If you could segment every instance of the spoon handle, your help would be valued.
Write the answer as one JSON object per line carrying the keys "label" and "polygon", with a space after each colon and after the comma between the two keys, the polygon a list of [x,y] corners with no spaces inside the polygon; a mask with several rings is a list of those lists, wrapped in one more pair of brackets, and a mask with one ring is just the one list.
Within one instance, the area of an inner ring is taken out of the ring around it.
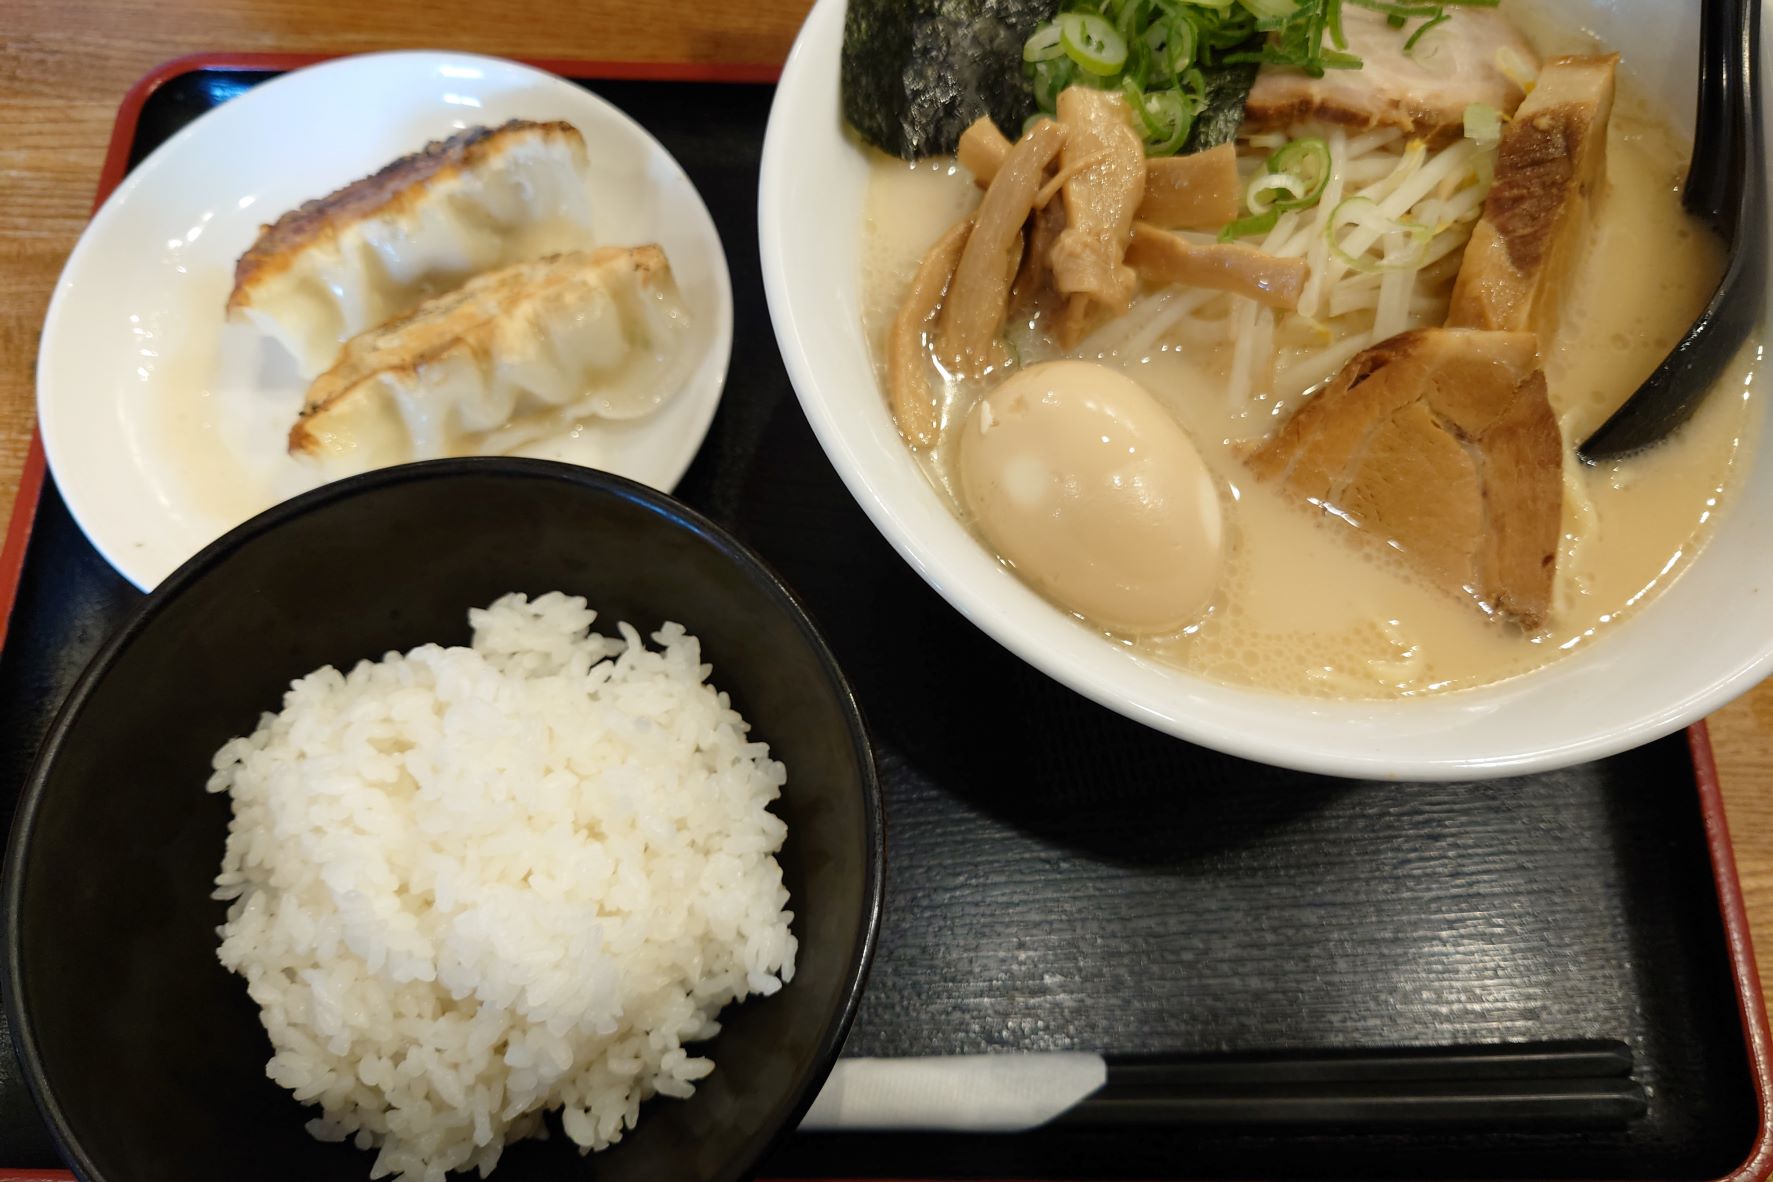
{"label": "spoon handle", "polygon": [[1742,134],[1739,105],[1731,100],[1733,90],[1743,89],[1735,76],[1737,47],[1743,39],[1747,0],[1702,0],[1700,28],[1700,64],[1693,152],[1682,200],[1690,213],[1703,220],[1728,241],[1735,218],[1730,206],[1740,180],[1743,160],[1738,148]]}
{"label": "spoon handle", "polygon": [[1577,449],[1581,459],[1593,463],[1619,458],[1663,441],[1689,418],[1761,324],[1768,276],[1767,184],[1761,103],[1760,0],[1705,0],[1701,23],[1704,54],[1694,158],[1683,200],[1688,209],[1716,229],[1729,250],[1727,268],[1709,304],[1664,361],[1632,396]]}

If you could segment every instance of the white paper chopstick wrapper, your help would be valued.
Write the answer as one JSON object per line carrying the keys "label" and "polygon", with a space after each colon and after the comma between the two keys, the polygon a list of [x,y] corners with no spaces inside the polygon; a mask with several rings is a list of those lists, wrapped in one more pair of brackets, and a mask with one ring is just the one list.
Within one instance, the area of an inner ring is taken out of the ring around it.
{"label": "white paper chopstick wrapper", "polygon": [[1039,1126],[1067,1110],[1106,1083],[1106,1064],[1100,1056],[1087,1053],[1060,1052],[917,1058],[856,1058],[839,1060],[800,1126],[804,1130],[911,1129],[1010,1133]]}

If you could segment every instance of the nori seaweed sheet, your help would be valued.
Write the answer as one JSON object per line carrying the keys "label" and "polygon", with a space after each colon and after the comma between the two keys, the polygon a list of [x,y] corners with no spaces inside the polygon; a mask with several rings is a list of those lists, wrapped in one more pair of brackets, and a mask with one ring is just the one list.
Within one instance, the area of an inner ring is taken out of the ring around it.
{"label": "nori seaweed sheet", "polygon": [[[1037,107],[1022,64],[1022,46],[1035,27],[1056,15],[1059,0],[848,0],[841,65],[843,115],[867,142],[907,160],[954,153],[962,131],[982,114],[988,114],[1012,140]],[[1190,154],[1234,140],[1243,118],[1245,101],[1259,67],[1249,64],[1205,66],[1207,106],[1198,116],[1182,151]],[[1255,48],[1264,38],[1260,35],[1238,49]]]}
{"label": "nori seaweed sheet", "polygon": [[841,64],[843,115],[869,143],[909,160],[954,153],[961,131],[986,112],[1009,137],[1019,138],[1024,120],[1036,110],[1032,90],[1023,72],[1022,45],[1038,24],[1055,16],[1058,0],[848,0]]}
{"label": "nori seaweed sheet", "polygon": [[[1254,83],[1258,68],[1257,63],[1239,63],[1203,67],[1202,72],[1206,82],[1207,105],[1199,114],[1181,150],[1181,154],[1190,154],[1234,141],[1243,120],[1247,96]],[[1260,36],[1253,41],[1260,44]]]}

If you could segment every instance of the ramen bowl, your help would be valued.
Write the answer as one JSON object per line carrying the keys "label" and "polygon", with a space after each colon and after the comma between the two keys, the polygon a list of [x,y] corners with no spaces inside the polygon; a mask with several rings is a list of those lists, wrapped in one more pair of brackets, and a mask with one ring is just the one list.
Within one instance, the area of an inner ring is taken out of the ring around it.
{"label": "ramen bowl", "polygon": [[[1762,593],[1773,575],[1773,468],[1754,462],[1755,441],[1744,443],[1747,474],[1738,477],[1715,533],[1680,578],[1620,624],[1547,666],[1483,687],[1396,700],[1332,700],[1232,686],[1141,655],[1082,624],[1023,583],[966,529],[903,444],[889,413],[863,327],[862,222],[870,170],[867,155],[842,125],[838,95],[844,0],[818,0],[782,74],[764,148],[759,208],[763,276],[778,341],[799,399],[830,461],[882,534],[934,589],[988,634],[1045,673],[1107,707],[1182,739],[1253,760],[1332,775],[1418,779],[1484,778],[1549,769],[1616,753],[1688,725],[1756,683],[1773,668],[1773,596]],[[1624,55],[1626,77],[1680,128],[1691,127],[1697,62],[1697,22],[1654,0],[1573,0],[1561,14]]]}

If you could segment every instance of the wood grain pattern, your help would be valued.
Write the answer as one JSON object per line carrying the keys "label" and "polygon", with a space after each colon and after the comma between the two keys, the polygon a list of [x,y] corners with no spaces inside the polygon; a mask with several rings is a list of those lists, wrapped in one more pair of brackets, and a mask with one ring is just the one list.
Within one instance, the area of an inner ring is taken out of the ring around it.
{"label": "wood grain pattern", "polygon": [[[0,0],[0,514],[10,514],[33,422],[32,374],[41,320],[61,264],[85,223],[115,107],[133,80],[165,59],[205,50],[352,52],[425,45],[515,56],[776,63],[785,56],[809,0],[759,0],[751,4],[661,6],[636,0],[397,0],[375,5],[335,0]],[[1773,980],[1773,684],[1765,684],[1715,716],[1711,727],[1764,980]]]}

